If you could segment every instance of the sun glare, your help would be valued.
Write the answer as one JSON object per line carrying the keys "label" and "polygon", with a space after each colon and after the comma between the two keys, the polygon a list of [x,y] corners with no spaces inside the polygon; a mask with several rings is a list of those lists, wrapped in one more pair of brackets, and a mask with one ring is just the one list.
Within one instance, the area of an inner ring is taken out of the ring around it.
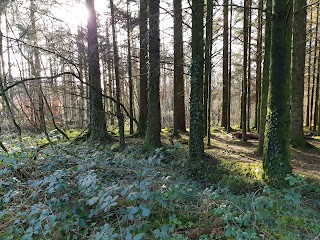
{"label": "sun glare", "polygon": [[61,5],[53,10],[53,13],[56,18],[62,21],[68,25],[69,25],[70,29],[77,29],[77,27],[82,25],[82,26],[86,24],[88,16],[88,12],[86,7],[84,3],[75,3],[72,5]]}

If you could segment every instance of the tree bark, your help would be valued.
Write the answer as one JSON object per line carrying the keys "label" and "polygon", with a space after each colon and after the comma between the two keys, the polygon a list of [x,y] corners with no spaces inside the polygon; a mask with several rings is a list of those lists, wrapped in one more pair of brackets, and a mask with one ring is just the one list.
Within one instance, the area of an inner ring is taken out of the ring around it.
{"label": "tree bark", "polygon": [[256,63],[256,86],[255,107],[255,114],[254,127],[259,133],[260,131],[259,126],[260,122],[260,118],[261,90],[261,74],[262,54],[262,18],[263,0],[259,0],[258,21],[258,29],[257,42]]}
{"label": "tree bark", "polygon": [[123,114],[121,110],[121,90],[120,83],[119,62],[119,56],[117,42],[116,35],[115,16],[114,9],[113,0],[110,0],[111,20],[112,33],[113,45],[114,65],[114,69],[116,86],[116,101],[117,99],[116,108],[116,113],[118,122],[119,134],[119,140],[120,146],[122,149],[125,145],[124,132],[124,118]]}
{"label": "tree bark", "polygon": [[192,41],[191,45],[192,47],[192,59],[190,73],[191,71],[191,82],[190,105],[190,127],[189,150],[189,158],[192,165],[196,170],[195,170],[194,174],[198,174],[197,168],[202,165],[203,161],[204,154],[203,131],[203,66],[204,62],[203,55],[204,48],[203,37],[204,32],[203,29],[203,14],[204,16],[203,8],[204,4],[203,0],[192,0]]}
{"label": "tree bark", "polygon": [[293,38],[292,69],[291,97],[291,142],[293,146],[298,147],[302,147],[306,145],[306,141],[304,137],[303,124],[303,113],[304,91],[304,80],[305,66],[306,44],[306,17],[307,13],[306,10],[307,0],[294,0],[293,28]]}
{"label": "tree bark", "polygon": [[307,88],[307,97],[306,116],[305,120],[306,124],[306,128],[310,126],[310,97],[311,85],[310,87],[311,79],[311,72],[312,54],[312,48],[313,30],[312,32],[313,25],[312,21],[313,15],[313,10],[311,5],[310,10],[310,22],[309,29],[310,33],[309,42],[308,65],[308,69]]}
{"label": "tree bark", "polygon": [[140,0],[140,17],[139,19],[140,33],[140,85],[139,90],[140,88],[139,95],[139,123],[138,130],[139,134],[144,136],[147,128],[148,103],[148,68],[147,64],[148,56],[148,28],[147,24],[148,20],[148,0]]}
{"label": "tree bark", "polygon": [[[41,75],[41,67],[40,53],[39,48],[36,47],[38,44],[37,34],[36,23],[36,19],[35,15],[36,11],[36,6],[34,0],[30,0],[30,9],[31,31],[31,38],[35,47],[33,53],[33,57],[31,63],[31,72],[34,77],[39,78]],[[42,93],[42,82],[40,78],[34,85],[34,99],[35,107],[34,111],[35,121],[37,124],[38,129],[41,133],[45,131],[45,124],[44,105]]]}
{"label": "tree bark", "polygon": [[[108,92],[109,96],[113,97],[115,95],[114,92],[114,79],[113,70],[112,72],[113,67],[112,50],[112,45],[110,42],[109,26],[107,21],[106,26],[106,41],[107,61],[107,67],[108,83],[109,89],[108,87]],[[108,111],[112,112],[111,113],[109,119],[112,126],[115,124],[114,117],[115,108],[115,104],[111,99],[109,102],[109,107]]]}
{"label": "tree bark", "polygon": [[248,1],[244,1],[244,9],[243,30],[244,34],[243,41],[243,69],[242,90],[242,103],[241,112],[242,120],[241,118],[242,134],[242,139],[243,141],[247,141],[247,99],[248,79],[248,30],[249,10],[249,6]]}
{"label": "tree bark", "polygon": [[96,14],[94,6],[94,0],[86,0],[86,5],[89,13],[87,23],[88,37],[88,47],[89,69],[89,89],[90,111],[90,141],[95,142],[104,142],[108,140],[108,135],[106,131],[105,114],[102,99],[102,92],[100,76],[99,51],[98,43],[97,26]]}
{"label": "tree bark", "polygon": [[228,76],[229,78],[228,65],[229,61],[228,59],[229,55],[228,50],[229,52],[228,34],[229,30],[228,17],[228,4],[229,0],[224,0],[223,5],[223,84],[222,109],[222,113],[221,126],[225,128],[226,130],[228,127],[228,103],[229,93],[228,95],[229,86],[228,88],[229,81]]}
{"label": "tree bark", "polygon": [[160,136],[161,126],[160,96],[159,88],[160,82],[160,37],[159,20],[159,16],[160,0],[149,0],[149,28],[150,46],[149,50],[150,64],[149,80],[148,101],[148,108],[147,127],[144,144],[147,148],[151,149],[156,148],[161,146]]}
{"label": "tree bark", "polygon": [[78,111],[79,117],[78,115],[79,119],[78,125],[80,128],[84,127],[85,117],[86,110],[85,112],[84,110],[86,106],[85,95],[84,86],[83,82],[85,81],[84,76],[85,55],[85,50],[84,41],[85,37],[84,30],[82,27],[78,27],[77,38],[78,59],[79,63],[79,76],[81,80],[79,90],[80,90],[79,109],[79,113]]}
{"label": "tree bark", "polygon": [[174,59],[174,123],[173,134],[178,136],[178,131],[186,131],[185,116],[185,108],[184,85],[184,75],[183,73],[184,69],[183,65],[184,61],[183,56],[183,46],[182,23],[182,11],[181,0],[174,0]]}
{"label": "tree bark", "polygon": [[134,132],[133,112],[134,107],[133,94],[133,90],[132,71],[131,52],[131,29],[130,31],[131,23],[131,19],[129,5],[130,4],[129,0],[127,0],[127,37],[128,59],[127,57],[128,64],[128,68],[129,88],[129,107],[130,117],[131,115],[129,122],[130,120],[130,134],[133,134]]}
{"label": "tree bark", "polygon": [[229,63],[228,82],[228,103],[227,122],[227,132],[230,133],[232,129],[231,126],[231,86],[232,68],[232,28],[233,10],[233,0],[230,0],[230,14],[229,29],[230,33],[229,34]]}
{"label": "tree bark", "polygon": [[263,156],[264,147],[265,131],[266,121],[267,109],[268,95],[270,76],[270,72],[271,38],[271,22],[272,18],[271,14],[272,10],[272,4],[273,0],[267,0],[266,5],[266,15],[265,34],[264,43],[265,47],[264,54],[264,60],[262,81],[261,92],[260,114],[259,137],[258,154]]}
{"label": "tree bark", "polygon": [[212,57],[212,42],[213,8],[213,0],[208,0],[207,5],[206,25],[206,29],[205,56],[205,72],[204,77],[205,75],[204,84],[204,118],[203,116],[204,122],[204,130],[206,136],[207,134],[207,142],[210,147],[210,136],[211,120],[210,116],[211,112],[211,79]]}
{"label": "tree bark", "polygon": [[317,52],[318,42],[318,36],[319,22],[319,18],[320,4],[318,3],[316,7],[317,7],[316,22],[316,31],[314,40],[315,44],[314,48],[313,65],[313,69],[312,82],[311,91],[310,108],[310,112],[309,129],[312,130],[313,123],[313,119],[314,115],[313,116],[314,106],[315,90],[316,80],[317,62],[318,58],[317,56],[318,50]]}
{"label": "tree bark", "polygon": [[247,74],[248,74],[247,81],[247,114],[246,116],[247,120],[246,125],[247,123],[247,130],[250,131],[251,109],[251,80],[252,82],[251,75],[251,69],[252,71],[251,64],[252,60],[251,55],[251,38],[252,20],[252,9],[251,11],[252,4],[252,0],[247,0],[249,1],[248,12],[248,58],[247,63],[248,61],[247,69],[248,67]]}
{"label": "tree bark", "polygon": [[[319,96],[320,78],[320,71],[319,73],[320,66],[320,62],[318,59],[318,68],[316,80],[315,93],[315,102],[313,122],[313,131],[316,131],[318,123],[319,107]],[[319,50],[318,56],[320,56],[320,52]]]}
{"label": "tree bark", "polygon": [[264,179],[273,186],[285,186],[285,177],[292,172],[290,161],[289,143],[290,139],[290,78],[291,56],[292,30],[292,15],[293,1],[274,0],[273,5],[273,13],[271,37],[271,62],[270,83],[268,105],[268,118],[266,126],[265,147],[263,158]]}

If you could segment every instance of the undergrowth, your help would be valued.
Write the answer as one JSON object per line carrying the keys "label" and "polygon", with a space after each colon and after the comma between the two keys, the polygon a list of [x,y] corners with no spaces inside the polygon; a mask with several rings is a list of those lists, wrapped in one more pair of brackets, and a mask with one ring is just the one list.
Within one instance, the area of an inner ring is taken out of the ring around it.
{"label": "undergrowth", "polygon": [[10,148],[10,154],[0,153],[0,239],[122,239],[126,240],[153,239],[297,239],[319,239],[320,229],[319,198],[311,196],[319,196],[319,186],[312,185],[303,178],[295,176],[288,176],[287,180],[293,188],[278,190],[263,185],[259,176],[259,165],[248,166],[231,164],[226,160],[214,166],[211,173],[206,175],[206,184],[191,178],[188,173],[185,147],[179,144],[158,149],[147,153],[136,138],[123,152],[112,151],[110,146],[61,143],[41,149],[34,145],[35,140],[28,139],[23,143]]}

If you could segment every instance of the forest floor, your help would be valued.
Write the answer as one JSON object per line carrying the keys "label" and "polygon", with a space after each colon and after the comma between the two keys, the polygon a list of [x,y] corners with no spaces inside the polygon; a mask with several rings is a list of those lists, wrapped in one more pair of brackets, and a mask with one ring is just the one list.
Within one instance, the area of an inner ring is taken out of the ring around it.
{"label": "forest floor", "polygon": [[[265,185],[262,179],[262,158],[256,154],[258,140],[241,141],[232,135],[219,130],[212,131],[211,146],[205,149],[208,162],[207,169],[202,169],[205,174],[201,177],[191,176],[188,170],[188,134],[183,134],[178,138],[170,138],[171,131],[163,128],[162,133],[163,147],[152,151],[144,150],[142,138],[126,137],[127,147],[120,151],[116,142],[109,145],[94,145],[83,142],[71,142],[63,140],[55,130],[49,133],[54,145],[48,145],[44,135],[25,136],[22,143],[17,141],[14,135],[2,135],[2,141],[9,150],[8,154],[0,153],[0,239],[54,239],[139,240],[172,239],[176,240],[247,239],[315,240],[320,238],[320,140],[316,138],[308,139],[313,147],[302,150],[292,149],[292,162],[295,175],[287,177],[290,186],[286,189],[274,189]],[[79,132],[68,132],[71,139]]]}
{"label": "forest floor", "polygon": [[[232,161],[246,163],[254,163],[261,162],[262,157],[257,154],[258,140],[254,139],[249,139],[246,143],[238,139],[232,135],[221,131],[212,133],[211,138],[211,143],[212,147],[206,150],[206,152],[216,158],[228,159],[228,161]],[[291,155],[292,159],[293,172],[296,173],[316,178],[320,180],[320,139],[313,138],[309,138],[307,141],[310,143],[310,147],[302,149],[304,150],[299,149],[291,148]]]}

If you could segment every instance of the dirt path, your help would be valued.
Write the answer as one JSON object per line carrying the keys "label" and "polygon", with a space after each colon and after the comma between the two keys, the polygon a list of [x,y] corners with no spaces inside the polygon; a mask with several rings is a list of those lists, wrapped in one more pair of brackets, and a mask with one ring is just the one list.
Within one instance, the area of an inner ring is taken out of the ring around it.
{"label": "dirt path", "polygon": [[[250,140],[246,143],[236,138],[229,134],[222,132],[212,134],[212,147],[206,150],[207,153],[214,156],[219,159],[225,159],[231,161],[243,162],[250,163],[254,163],[261,162],[261,157],[257,155],[256,149],[257,151],[258,141],[256,140]],[[300,150],[296,149],[292,149],[291,151],[293,170],[296,173],[306,174],[306,175],[320,179],[320,141],[315,139],[309,139],[309,143],[315,147],[308,149]]]}

